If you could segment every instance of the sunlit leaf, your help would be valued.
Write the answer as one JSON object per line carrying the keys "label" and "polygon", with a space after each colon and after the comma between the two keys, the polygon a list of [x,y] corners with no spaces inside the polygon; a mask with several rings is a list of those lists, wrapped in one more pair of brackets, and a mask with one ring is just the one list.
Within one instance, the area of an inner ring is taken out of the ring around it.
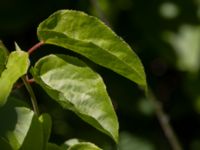
{"label": "sunlit leaf", "polygon": [[98,74],[93,71],[88,67],[81,61],[73,57],[62,55],[49,55],[39,60],[36,64],[32,71],[33,76],[37,83],[41,85],[46,92],[61,105],[65,108],[71,110],[77,114],[81,118],[96,128],[110,136],[117,142],[118,138],[118,123],[117,118],[110,99],[106,91],[106,88],[102,79]]}
{"label": "sunlit leaf", "polygon": [[0,77],[0,86],[1,90],[0,95],[0,106],[1,106],[6,102],[7,98],[8,97],[10,93],[14,83],[23,75],[27,72],[29,65],[29,60],[28,55],[26,52],[18,50],[11,53],[10,54],[8,58],[8,61],[6,65],[6,68],[2,73]]}
{"label": "sunlit leaf", "polygon": [[68,148],[68,150],[103,150],[101,149],[92,143],[86,142],[81,142],[79,143],[74,145]]}
{"label": "sunlit leaf", "polygon": [[75,139],[70,139],[66,141],[65,142],[62,146],[62,147],[66,149],[72,146],[81,142],[79,139],[73,138]]}
{"label": "sunlit leaf", "polygon": [[4,45],[3,44],[1,40],[0,43],[0,76],[2,72],[5,68],[5,67],[7,60],[8,56],[8,52]]}
{"label": "sunlit leaf", "polygon": [[137,56],[127,43],[126,43],[119,37],[109,28],[106,25],[96,18],[88,15],[82,12],[70,10],[62,10],[56,12],[38,26],[38,35],[39,39],[45,43],[60,46],[69,49],[86,57],[96,63],[107,68],[108,68],[146,88],[146,79],[144,70],[142,64]]}
{"label": "sunlit leaf", "polygon": [[78,139],[71,139],[67,141],[61,146],[65,149],[70,150],[102,150],[94,144],[89,142],[84,142]]}

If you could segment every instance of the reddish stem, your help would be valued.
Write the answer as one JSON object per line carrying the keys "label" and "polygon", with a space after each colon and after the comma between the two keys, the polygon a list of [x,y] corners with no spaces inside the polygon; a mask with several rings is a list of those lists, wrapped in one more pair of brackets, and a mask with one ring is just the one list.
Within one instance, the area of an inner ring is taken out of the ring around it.
{"label": "reddish stem", "polygon": [[30,55],[36,50],[44,44],[44,42],[42,41],[36,44],[28,50],[29,55]]}
{"label": "reddish stem", "polygon": [[[24,83],[19,83],[15,85],[14,88],[14,89],[18,89],[22,87],[23,85],[24,87]],[[31,84],[35,82],[34,79],[28,79],[28,77],[26,77],[26,81]]]}

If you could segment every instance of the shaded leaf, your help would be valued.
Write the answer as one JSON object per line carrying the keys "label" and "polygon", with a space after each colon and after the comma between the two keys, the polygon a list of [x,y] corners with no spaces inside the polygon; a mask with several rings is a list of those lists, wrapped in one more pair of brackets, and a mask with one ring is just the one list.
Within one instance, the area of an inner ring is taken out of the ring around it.
{"label": "shaded leaf", "polygon": [[8,56],[8,52],[6,48],[3,44],[1,40],[0,42],[0,77],[1,75],[1,74],[5,68]]}
{"label": "shaded leaf", "polygon": [[[21,150],[43,150],[44,146],[44,144],[47,144],[45,143],[44,142],[43,128],[41,123],[40,123],[37,116],[35,114],[32,118],[32,121],[29,127],[29,129],[26,136],[24,141],[20,149]],[[23,119],[25,119],[24,117]]]}
{"label": "shaded leaf", "polygon": [[46,92],[61,105],[65,108],[71,110],[77,114],[81,118],[96,128],[110,136],[117,142],[118,138],[118,123],[117,118],[110,99],[106,91],[106,88],[102,79],[98,74],[93,71],[88,67],[81,61],[73,57],[62,55],[57,56],[55,55],[50,55],[41,59],[37,62],[35,66],[32,70],[32,74],[36,82],[41,85]]}
{"label": "shaded leaf", "polygon": [[67,10],[60,10],[55,13],[39,25],[38,30],[38,35],[39,39],[45,43],[51,44],[63,47],[71,50],[84,56],[98,64],[107,68],[108,68],[142,86],[146,89],[146,79],[145,74],[142,63],[141,64],[140,60],[127,43],[126,43],[119,37],[109,28],[106,25],[96,18],[79,11]]}
{"label": "shaded leaf", "polygon": [[29,60],[28,55],[26,52],[18,50],[11,53],[10,54],[8,58],[8,61],[6,65],[6,69],[2,72],[0,79],[0,86],[1,90],[0,95],[0,106],[1,106],[6,102],[7,98],[9,95],[12,89],[14,83],[23,75],[27,72],[29,65]]}
{"label": "shaded leaf", "polygon": [[13,150],[37,150],[42,150],[43,146],[43,139],[42,126],[37,117],[32,110],[29,109],[23,106],[23,103],[22,103],[18,100],[14,98],[9,98],[8,102],[0,109],[0,120],[1,124],[0,129],[0,137],[2,137],[9,143]]}
{"label": "shaded leaf", "polygon": [[50,136],[52,124],[51,118],[49,114],[42,114],[39,118],[39,120],[42,125],[43,129],[44,145],[43,149],[46,149],[46,145],[48,142]]}
{"label": "shaded leaf", "polygon": [[5,139],[0,137],[0,149],[5,150],[12,150],[11,146],[9,144]]}

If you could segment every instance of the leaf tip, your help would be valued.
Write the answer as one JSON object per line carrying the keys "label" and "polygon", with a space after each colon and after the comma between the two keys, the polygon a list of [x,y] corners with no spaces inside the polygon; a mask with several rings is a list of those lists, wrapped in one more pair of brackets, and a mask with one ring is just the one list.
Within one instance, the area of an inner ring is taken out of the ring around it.
{"label": "leaf tip", "polygon": [[15,47],[16,52],[17,51],[21,51],[21,49],[17,43],[15,42],[14,41]]}

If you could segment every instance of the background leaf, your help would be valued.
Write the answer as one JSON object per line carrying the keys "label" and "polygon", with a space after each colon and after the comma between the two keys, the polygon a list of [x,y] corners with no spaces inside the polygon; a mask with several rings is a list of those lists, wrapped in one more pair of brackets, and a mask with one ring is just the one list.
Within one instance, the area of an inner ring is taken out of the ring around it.
{"label": "background leaf", "polygon": [[127,43],[126,43],[119,37],[109,28],[99,20],[96,18],[88,15],[82,12],[69,10],[62,10],[56,12],[38,26],[38,36],[40,40],[46,43],[52,44],[66,48],[78,53],[84,56],[98,64],[110,69],[146,88],[146,79],[144,71],[142,64],[137,56],[130,47]]}
{"label": "background leaf", "polygon": [[73,57],[62,55],[57,56],[55,55],[49,55],[39,60],[36,64],[32,71],[33,76],[37,83],[41,85],[46,92],[61,105],[65,108],[69,109],[76,113],[82,119],[101,131],[112,137],[116,143],[118,140],[118,123],[117,118],[110,99],[106,91],[106,88],[102,79],[98,74],[93,71],[88,67],[81,61]]}
{"label": "background leaf", "polygon": [[136,136],[131,135],[131,134],[126,132],[122,132],[121,134],[120,132],[120,139],[119,144],[118,146],[119,150],[155,150],[155,147],[151,144],[153,143],[149,143],[147,139],[140,138]]}
{"label": "background leaf", "polygon": [[27,72],[29,65],[29,60],[28,55],[26,52],[17,50],[9,54],[8,61],[6,65],[6,69],[2,72],[0,79],[0,86],[1,90],[0,95],[0,106],[1,106],[6,102],[7,98],[10,93],[14,83],[23,75]]}

